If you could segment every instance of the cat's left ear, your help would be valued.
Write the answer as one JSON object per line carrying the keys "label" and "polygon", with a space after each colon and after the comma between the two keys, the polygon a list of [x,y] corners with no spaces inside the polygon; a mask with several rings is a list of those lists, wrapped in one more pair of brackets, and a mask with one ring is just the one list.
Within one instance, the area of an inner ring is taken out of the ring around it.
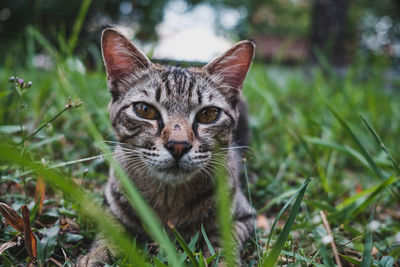
{"label": "cat's left ear", "polygon": [[242,88],[244,80],[248,71],[254,56],[255,46],[254,42],[248,41],[241,41],[233,46],[233,47],[223,54],[214,60],[203,67],[209,73],[213,75],[217,75],[221,77],[224,84],[228,85],[229,88],[236,90],[240,92]]}

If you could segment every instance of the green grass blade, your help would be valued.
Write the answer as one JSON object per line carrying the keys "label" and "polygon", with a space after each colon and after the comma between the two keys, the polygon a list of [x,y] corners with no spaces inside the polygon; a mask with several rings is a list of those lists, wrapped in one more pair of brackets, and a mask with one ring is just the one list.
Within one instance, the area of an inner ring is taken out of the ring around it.
{"label": "green grass blade", "polygon": [[367,209],[372,203],[376,201],[376,200],[382,192],[383,192],[394,183],[399,181],[399,178],[397,177],[392,176],[378,186],[374,192],[364,201],[363,201],[361,205],[356,208],[351,214],[351,217],[355,218],[356,216]]}
{"label": "green grass blade", "polygon": [[176,239],[194,266],[198,267],[199,265],[198,261],[197,261],[195,256],[184,239],[176,229],[173,225],[171,225],[169,226]]}
{"label": "green grass blade", "polygon": [[215,255],[215,251],[211,244],[211,242],[210,242],[205,230],[203,224],[201,224],[201,231],[204,239],[206,243],[207,247],[210,252],[212,256]]}
{"label": "green grass blade", "polygon": [[[256,214],[252,213],[252,219],[254,230],[253,235],[254,233],[254,238],[257,250],[257,256],[259,262],[261,260],[261,256],[258,238],[257,231],[257,229],[255,215]],[[247,170],[246,160],[244,158],[243,166],[246,183],[249,203],[252,208],[253,208],[253,205],[250,191],[250,187]]]}
{"label": "green grass blade", "polygon": [[70,38],[68,42],[68,46],[70,50],[71,54],[72,53],[76,45],[79,35],[80,32],[85,18],[89,7],[92,1],[93,0],[84,0],[82,3],[82,4],[77,17],[73,26],[72,33]]}
{"label": "green grass blade", "polygon": [[218,252],[217,254],[215,254],[212,256],[206,259],[206,262],[208,265],[212,263],[211,262],[215,259],[216,259],[215,263],[219,262],[218,261],[217,257],[221,256],[220,255]]}
{"label": "green grass blade", "polygon": [[168,267],[167,265],[163,263],[158,259],[155,257],[154,257],[153,261],[154,259],[154,266],[159,267]]}
{"label": "green grass blade", "polygon": [[309,258],[306,257],[298,253],[295,253],[294,256],[292,251],[287,251],[283,250],[282,249],[281,254],[286,256],[293,257],[298,261],[303,262],[312,266],[321,267],[325,266],[323,265],[318,263]]}
{"label": "green grass blade", "polygon": [[221,167],[216,169],[217,191],[216,189],[217,208],[217,218],[219,225],[219,233],[221,242],[221,246],[223,250],[223,257],[225,262],[228,267],[232,267],[235,266],[235,260],[237,256],[236,254],[235,241],[233,237],[233,229],[231,209],[232,204],[231,203],[230,190],[227,185],[229,184],[227,171]]}
{"label": "green grass blade", "polygon": [[201,233],[197,232],[196,233],[191,239],[188,245],[189,249],[192,251],[194,250],[198,241],[200,234]]}
{"label": "green grass blade", "polygon": [[341,211],[342,210],[347,208],[357,202],[359,199],[372,193],[379,188],[380,184],[377,185],[372,187],[364,190],[359,193],[356,194],[356,195],[349,197],[346,199],[341,203],[336,206],[337,210]]}
{"label": "green grass blade", "polygon": [[374,217],[374,215],[375,209],[373,209],[370,215],[370,216],[366,231],[364,248],[361,265],[361,267],[369,267],[371,264],[372,255],[373,239],[373,232],[371,228],[370,230],[370,224],[372,221]]}
{"label": "green grass blade", "polygon": [[329,140],[325,140],[320,138],[310,137],[304,137],[304,140],[309,143],[322,146],[333,149],[337,151],[345,153],[351,156],[356,159],[366,167],[372,170],[370,164],[369,166],[368,162],[362,154],[356,150],[350,147],[343,145],[337,143]]}
{"label": "green grass blade", "polygon": [[[383,181],[387,180],[386,179],[382,172],[378,167],[371,156],[366,149],[355,135],[348,125],[334,109],[327,103],[327,105],[330,110],[334,116],[345,130],[348,132],[351,138],[358,148],[360,149],[361,153],[365,158],[372,169],[379,178]],[[399,199],[400,199],[400,197],[399,193],[394,191],[392,187],[390,187],[393,194]]]}
{"label": "green grass blade", "polygon": [[93,156],[79,159],[65,162],[60,163],[52,165],[47,168],[52,169],[53,169],[67,166],[72,165],[79,163],[100,159],[102,159],[108,156],[114,155],[112,154],[114,153],[109,153],[109,154]]}
{"label": "green grass blade", "polygon": [[[285,211],[291,204],[297,196],[303,189],[307,187],[308,181],[307,179],[306,181],[307,183],[303,183],[301,187],[295,191],[295,192],[285,204],[281,209],[275,219],[271,227],[270,232],[271,233],[273,232],[277,223],[282,215]],[[266,251],[268,251],[270,242],[272,235],[270,234],[268,238],[267,244],[266,247]]]}
{"label": "green grass blade", "polygon": [[374,161],[371,156],[355,135],[348,125],[334,109],[328,104],[327,105],[328,107],[334,116],[341,125],[348,133],[353,141],[360,150],[362,155],[363,155],[372,169],[381,180],[385,180],[386,178],[385,177]]}
{"label": "green grass blade", "polygon": [[353,205],[364,196],[371,195],[365,200],[353,211],[352,216],[354,216],[365,210],[365,208],[369,206],[378,195],[388,187],[399,180],[399,177],[395,178],[393,174],[391,177],[390,177],[385,181],[380,184],[364,190],[361,192],[353,196],[348,198],[341,203],[336,206],[338,212],[342,212],[346,209]]}
{"label": "green grass blade", "polygon": [[285,192],[277,196],[272,199],[264,206],[260,209],[258,211],[259,214],[263,213],[269,209],[274,205],[278,203],[281,203],[282,201],[290,196],[292,196],[299,190],[294,189]]}
{"label": "green grass blade", "polygon": [[321,201],[308,199],[309,200],[305,200],[305,203],[311,207],[315,208],[316,209],[325,210],[329,212],[337,212],[337,211],[336,207],[331,206],[330,204],[326,202],[326,200]]}
{"label": "green grass blade", "polygon": [[369,122],[360,114],[361,115],[359,115],[362,120],[374,137],[377,143],[382,149],[386,154],[392,163],[397,172],[400,174],[400,166],[394,159],[391,154],[388,150],[378,134]]}
{"label": "green grass blade", "polygon": [[339,256],[348,262],[355,265],[356,266],[360,266],[361,262],[361,261],[354,259],[346,255],[340,254],[339,255]]}
{"label": "green grass blade", "polygon": [[[47,169],[54,169],[64,167],[71,165],[88,161],[96,160],[97,159],[101,159],[105,157],[113,155],[113,153],[108,153],[110,154],[103,155],[93,156],[70,161],[58,163],[47,167]],[[26,172],[20,173],[18,177],[20,177],[28,175],[34,172],[34,170],[27,170]]]}
{"label": "green grass blade", "polygon": [[206,261],[201,251],[199,254],[199,267],[207,267]]}
{"label": "green grass blade", "polygon": [[282,250],[293,225],[296,217],[299,212],[300,206],[304,196],[306,190],[308,185],[312,178],[308,178],[300,188],[301,188],[291,211],[283,229],[270,253],[269,254],[265,253],[261,267],[273,267],[277,261],[280,254]]}
{"label": "green grass blade", "polygon": [[27,31],[44,49],[52,56],[55,61],[59,60],[59,56],[57,51],[51,43],[38,31],[33,27],[32,26],[28,26]]}
{"label": "green grass blade", "polygon": [[320,254],[323,260],[323,265],[329,267],[335,267],[335,266],[332,259],[331,255],[326,248],[327,247],[322,246],[320,249]]}

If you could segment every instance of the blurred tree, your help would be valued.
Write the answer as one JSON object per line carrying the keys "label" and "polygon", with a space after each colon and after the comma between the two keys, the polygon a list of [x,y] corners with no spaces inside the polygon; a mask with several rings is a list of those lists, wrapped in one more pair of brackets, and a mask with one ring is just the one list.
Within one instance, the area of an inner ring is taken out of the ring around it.
{"label": "blurred tree", "polygon": [[215,1],[211,0],[187,0],[187,2],[194,6],[194,5],[202,3],[207,3],[216,8],[217,11],[222,10],[227,7],[237,9],[243,9],[245,14],[237,24],[234,30],[241,39],[246,38],[258,33],[271,34],[281,36],[285,36],[289,35],[294,36],[304,36],[307,34],[309,25],[309,10],[310,4],[308,0],[271,0],[267,1],[253,0],[219,0]]}
{"label": "blurred tree", "polygon": [[369,1],[367,6],[362,0],[357,0],[356,2],[358,7],[364,11],[360,17],[360,25],[359,29],[360,33],[360,41],[361,39],[360,47],[363,52],[367,52],[369,54],[380,54],[384,53],[398,60],[400,59],[400,0],[373,0]]}
{"label": "blurred tree", "polygon": [[328,57],[333,64],[343,64],[348,62],[348,43],[355,40],[355,29],[349,27],[349,19],[348,14],[350,2],[349,0],[314,0],[311,11],[311,20],[309,40],[311,48],[310,54],[312,61],[316,61],[315,49],[321,51]]}
{"label": "blurred tree", "polygon": [[[28,25],[32,25],[48,38],[55,45],[61,46],[60,40],[67,40],[71,35],[74,23],[83,2],[79,0],[53,0],[49,1],[37,0],[0,0],[0,61],[3,60],[5,55],[13,54],[17,54],[21,55],[26,49],[26,29]],[[143,40],[152,40],[156,39],[156,25],[163,20],[163,13],[164,7],[167,1],[159,0],[92,0],[83,24],[77,48],[84,58],[89,53],[95,51],[90,47],[98,44],[100,31],[106,26],[118,22],[135,29],[136,37]]]}
{"label": "blurred tree", "polygon": [[[222,14],[227,8],[238,11],[241,18],[233,28],[226,29],[236,38],[244,39],[258,35],[294,39],[308,39],[311,48],[315,48],[327,54],[329,59],[336,64],[341,64],[349,61],[353,52],[360,46],[367,51],[386,51],[400,58],[400,0],[270,0],[266,1],[254,0],[174,0],[184,1],[193,7],[199,4],[208,4],[215,8],[218,14]],[[74,23],[83,1],[77,0],[0,0],[0,63],[9,55],[18,55],[23,63],[26,54],[37,52],[29,37],[26,33],[27,26],[32,25],[48,38],[52,44],[61,48],[71,35]],[[132,29],[135,34],[135,38],[146,41],[157,40],[156,26],[163,20],[165,7],[171,0],[92,0],[79,37],[75,53],[92,62],[98,62],[99,53],[98,46],[100,32],[105,26],[116,23],[121,24]],[[222,18],[218,15],[216,21],[223,28]],[[315,60],[314,53],[311,58]]]}

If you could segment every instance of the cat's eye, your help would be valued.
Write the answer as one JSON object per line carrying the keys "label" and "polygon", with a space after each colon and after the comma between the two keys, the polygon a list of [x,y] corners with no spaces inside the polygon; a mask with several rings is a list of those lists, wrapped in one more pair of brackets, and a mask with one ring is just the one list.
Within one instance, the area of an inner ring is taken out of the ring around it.
{"label": "cat's eye", "polygon": [[142,118],[152,120],[158,119],[159,115],[159,113],[157,110],[157,109],[150,105],[142,102],[138,102],[133,104],[133,108],[137,115]]}
{"label": "cat's eye", "polygon": [[205,108],[196,114],[196,121],[201,123],[203,124],[207,124],[212,122],[218,119],[220,113],[220,109],[219,109],[215,107],[207,107],[209,108]]}

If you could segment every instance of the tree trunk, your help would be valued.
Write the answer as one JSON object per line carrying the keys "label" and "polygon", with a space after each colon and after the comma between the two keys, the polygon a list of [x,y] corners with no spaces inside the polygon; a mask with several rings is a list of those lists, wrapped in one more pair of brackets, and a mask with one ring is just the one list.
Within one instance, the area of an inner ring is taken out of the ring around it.
{"label": "tree trunk", "polygon": [[351,38],[355,36],[355,32],[351,33],[352,27],[349,27],[348,11],[351,0],[314,0],[311,13],[310,46],[310,59],[313,63],[317,62],[316,52],[319,51],[324,53],[328,60],[334,65],[342,65],[348,63],[349,57],[348,45]]}

